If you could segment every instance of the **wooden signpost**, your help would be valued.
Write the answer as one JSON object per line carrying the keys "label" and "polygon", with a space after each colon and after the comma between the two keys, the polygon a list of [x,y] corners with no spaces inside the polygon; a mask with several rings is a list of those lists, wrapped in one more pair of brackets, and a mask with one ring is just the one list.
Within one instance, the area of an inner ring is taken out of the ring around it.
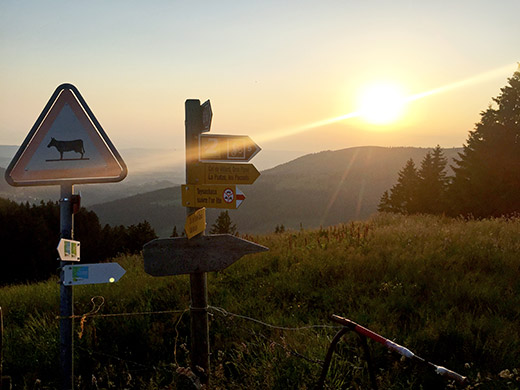
{"label": "wooden signpost", "polygon": [[[207,285],[207,272],[220,271],[231,265],[244,255],[266,251],[268,248],[231,235],[204,235],[205,225],[205,208],[236,209],[246,198],[235,184],[252,184],[260,174],[252,164],[239,164],[248,161],[261,150],[248,136],[201,134],[210,131],[212,112],[209,100],[202,105],[199,100],[187,100],[185,106],[186,122],[186,184],[182,186],[182,203],[186,210],[187,217],[185,227],[187,238],[154,239],[143,246],[144,271],[153,276],[190,275],[191,355],[191,369],[198,377],[202,385],[209,384],[209,339]],[[204,213],[204,223],[202,223],[202,213]]]}

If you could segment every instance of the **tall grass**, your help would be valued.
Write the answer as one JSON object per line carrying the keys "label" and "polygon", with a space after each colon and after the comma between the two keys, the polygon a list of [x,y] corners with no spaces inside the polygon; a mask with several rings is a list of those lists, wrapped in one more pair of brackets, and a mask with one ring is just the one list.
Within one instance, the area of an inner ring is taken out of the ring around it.
{"label": "tall grass", "polygon": [[[467,388],[492,389],[516,389],[520,383],[520,223],[517,218],[469,221],[427,216],[406,217],[382,214],[364,222],[357,222],[311,231],[295,231],[249,238],[270,248],[269,252],[245,257],[224,271],[209,275],[210,328],[212,387],[218,389],[264,388],[273,389],[308,389],[315,385],[321,370],[321,361],[337,328],[303,328],[309,325],[334,326],[328,319],[332,313],[347,317],[409,348],[418,355],[467,375],[473,383]],[[140,255],[116,258],[128,273],[115,285],[76,286],[74,290],[75,314],[92,313],[76,322],[76,382],[79,388],[193,388],[189,371],[181,368],[189,366],[189,313],[181,313],[190,306],[188,276],[153,278],[144,274]],[[58,290],[57,279],[46,283],[0,288],[0,304],[4,311],[5,330],[4,371],[21,387],[31,388],[37,378],[52,388],[58,381]],[[400,359],[376,344],[369,344],[381,389],[440,389],[452,385],[425,368]],[[366,364],[355,336],[351,334],[340,344],[327,379],[328,388],[369,388]]]}

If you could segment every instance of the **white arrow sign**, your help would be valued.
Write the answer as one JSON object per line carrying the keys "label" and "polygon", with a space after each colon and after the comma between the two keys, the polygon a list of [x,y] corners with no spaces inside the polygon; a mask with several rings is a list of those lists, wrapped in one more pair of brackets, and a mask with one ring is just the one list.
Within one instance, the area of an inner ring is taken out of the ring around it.
{"label": "white arrow sign", "polygon": [[57,248],[61,261],[80,261],[80,242],[68,239],[61,238]]}
{"label": "white arrow sign", "polygon": [[88,284],[111,283],[117,282],[127,271],[117,263],[100,263],[96,264],[72,265],[63,266],[63,285],[83,285]]}

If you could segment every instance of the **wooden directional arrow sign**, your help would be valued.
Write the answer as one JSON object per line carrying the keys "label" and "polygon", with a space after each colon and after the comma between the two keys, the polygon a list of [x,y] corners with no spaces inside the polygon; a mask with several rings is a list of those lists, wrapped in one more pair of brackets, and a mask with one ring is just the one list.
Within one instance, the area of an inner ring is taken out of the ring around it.
{"label": "wooden directional arrow sign", "polygon": [[181,185],[182,197],[182,205],[185,207],[201,207],[227,209],[237,209],[245,199],[244,195],[235,185]]}
{"label": "wooden directional arrow sign", "polygon": [[153,240],[144,245],[143,252],[145,272],[153,276],[165,276],[205,272],[220,271],[231,265],[243,256],[249,254],[267,251],[267,247],[231,235],[226,234],[204,236],[191,240],[184,238],[166,238]]}
{"label": "wooden directional arrow sign", "polygon": [[199,161],[229,161],[246,162],[252,159],[261,149],[257,144],[253,142],[249,136],[235,135],[219,135],[201,134],[199,137]]}
{"label": "wooden directional arrow sign", "polygon": [[224,184],[247,185],[253,184],[260,175],[260,174],[253,164],[221,163],[198,163],[188,165],[189,177],[197,184]]}
{"label": "wooden directional arrow sign", "polygon": [[80,285],[106,283],[113,283],[119,280],[126,272],[118,263],[100,263],[96,264],[70,265],[63,267],[63,285]]}

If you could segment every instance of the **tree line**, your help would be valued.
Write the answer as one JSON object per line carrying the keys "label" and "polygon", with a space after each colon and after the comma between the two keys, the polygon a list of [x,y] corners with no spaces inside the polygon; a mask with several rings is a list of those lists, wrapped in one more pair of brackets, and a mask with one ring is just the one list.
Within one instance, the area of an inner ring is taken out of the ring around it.
{"label": "tree line", "polygon": [[408,214],[421,213],[482,218],[518,215],[520,211],[520,65],[518,69],[508,81],[508,85],[501,89],[501,94],[493,100],[495,107],[491,106],[481,113],[481,119],[470,133],[462,151],[452,165],[453,175],[447,176],[447,161],[439,145],[426,155],[418,168],[411,158],[399,172],[397,182],[391,189],[383,193],[378,207],[378,211]]}
{"label": "tree line", "polygon": [[[26,203],[17,203],[0,197],[0,244],[3,252],[0,263],[0,285],[15,283],[41,281],[58,274],[59,265],[57,248],[60,238],[60,212],[58,202],[41,202],[37,205]],[[115,256],[120,253],[126,253],[130,254],[139,253],[145,243],[157,237],[154,230],[147,221],[129,226],[114,226],[106,225],[102,227],[96,214],[82,207],[74,216],[74,239],[81,242],[81,263],[95,263],[104,261]]]}

